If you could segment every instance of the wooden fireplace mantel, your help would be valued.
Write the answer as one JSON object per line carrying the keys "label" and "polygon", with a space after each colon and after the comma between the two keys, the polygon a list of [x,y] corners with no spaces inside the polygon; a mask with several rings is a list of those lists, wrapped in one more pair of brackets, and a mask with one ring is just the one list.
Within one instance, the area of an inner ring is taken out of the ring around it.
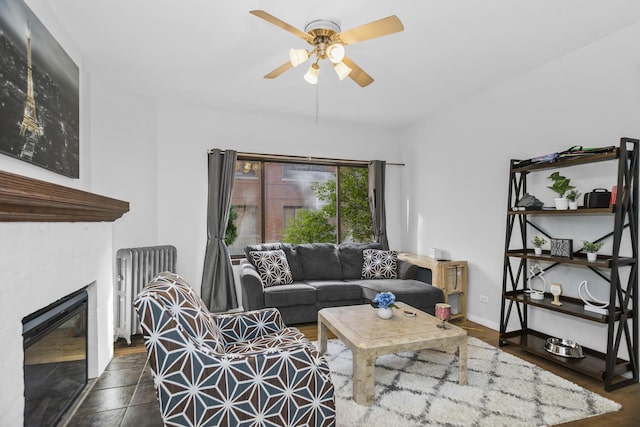
{"label": "wooden fireplace mantel", "polygon": [[119,200],[84,191],[10,173],[0,170],[0,222],[91,222],[114,221],[129,211],[129,203]]}

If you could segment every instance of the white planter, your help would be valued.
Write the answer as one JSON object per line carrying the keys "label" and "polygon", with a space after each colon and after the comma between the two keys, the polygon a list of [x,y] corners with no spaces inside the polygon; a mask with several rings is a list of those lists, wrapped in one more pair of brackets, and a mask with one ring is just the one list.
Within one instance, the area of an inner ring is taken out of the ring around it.
{"label": "white planter", "polygon": [[589,253],[588,251],[587,255],[587,259],[589,262],[593,262],[597,260],[597,253],[593,252],[594,253]]}
{"label": "white planter", "polygon": [[576,201],[570,201],[569,200],[568,205],[569,210],[577,210],[578,208],[578,202]]}
{"label": "white planter", "polygon": [[567,210],[568,208],[568,199],[564,198],[555,198],[554,201],[555,206],[556,210]]}
{"label": "white planter", "polygon": [[541,255],[542,253],[542,248],[540,247],[535,247],[534,250],[535,255]]}
{"label": "white planter", "polygon": [[387,308],[379,307],[378,310],[377,315],[382,319],[391,319],[393,316],[393,311],[391,308]]}

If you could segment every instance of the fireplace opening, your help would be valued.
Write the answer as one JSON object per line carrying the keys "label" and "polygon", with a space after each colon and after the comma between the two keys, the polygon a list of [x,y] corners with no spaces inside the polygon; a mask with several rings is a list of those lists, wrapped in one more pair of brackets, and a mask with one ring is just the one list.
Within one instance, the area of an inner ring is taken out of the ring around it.
{"label": "fireplace opening", "polygon": [[24,377],[25,392],[24,426],[54,426],[62,417],[86,386],[88,378],[87,350],[87,292],[83,289],[65,297],[23,319]]}

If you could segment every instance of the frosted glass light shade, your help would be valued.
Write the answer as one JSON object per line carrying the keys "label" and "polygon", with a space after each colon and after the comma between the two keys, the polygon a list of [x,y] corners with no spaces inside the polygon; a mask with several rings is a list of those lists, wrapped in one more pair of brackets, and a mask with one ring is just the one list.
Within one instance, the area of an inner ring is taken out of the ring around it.
{"label": "frosted glass light shade", "polygon": [[345,55],[345,50],[343,46],[339,43],[335,43],[330,45],[327,49],[326,54],[328,58],[331,62],[335,64],[340,63],[343,59]]}
{"label": "frosted glass light shade", "polygon": [[309,53],[307,50],[303,49],[290,49],[289,55],[291,64],[295,67],[304,62],[309,58]]}
{"label": "frosted glass light shade", "polygon": [[318,64],[314,63],[310,67],[306,74],[304,75],[304,79],[309,83],[314,85],[318,83],[319,75],[319,68]]}
{"label": "frosted glass light shade", "polygon": [[339,62],[334,65],[334,69],[340,80],[342,80],[346,78],[351,73],[352,69],[342,62]]}

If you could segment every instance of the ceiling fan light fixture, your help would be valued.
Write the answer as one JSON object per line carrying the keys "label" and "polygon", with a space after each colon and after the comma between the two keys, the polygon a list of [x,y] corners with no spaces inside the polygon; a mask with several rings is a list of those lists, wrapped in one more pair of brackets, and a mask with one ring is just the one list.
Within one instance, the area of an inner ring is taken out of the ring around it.
{"label": "ceiling fan light fixture", "polygon": [[318,61],[329,58],[333,65],[338,75],[341,80],[348,76],[361,87],[365,87],[373,83],[374,79],[352,60],[344,56],[344,46],[354,44],[403,31],[404,26],[398,17],[393,15],[367,23],[343,32],[340,21],[331,16],[319,15],[311,17],[307,22],[303,31],[272,15],[263,10],[250,10],[251,14],[296,36],[312,46],[312,51],[290,49],[290,59],[263,77],[267,79],[273,79],[290,69],[315,56],[315,61],[305,74],[305,80],[312,84],[318,84],[319,72]]}
{"label": "ceiling fan light fixture", "polygon": [[293,66],[296,67],[302,63],[308,60],[310,56],[310,54],[307,50],[303,49],[290,49],[289,54],[290,61]]}
{"label": "ceiling fan light fixture", "polygon": [[313,63],[309,68],[307,72],[304,76],[304,79],[309,83],[314,85],[318,83],[319,75],[319,66],[317,63]]}
{"label": "ceiling fan light fixture", "polygon": [[326,53],[327,56],[330,61],[335,64],[340,63],[343,59],[345,55],[345,50],[343,45],[339,43],[333,43],[327,48]]}
{"label": "ceiling fan light fixture", "polygon": [[348,77],[352,70],[352,69],[342,62],[337,62],[339,63],[334,64],[334,69],[339,78],[339,80],[343,80],[347,77]]}

